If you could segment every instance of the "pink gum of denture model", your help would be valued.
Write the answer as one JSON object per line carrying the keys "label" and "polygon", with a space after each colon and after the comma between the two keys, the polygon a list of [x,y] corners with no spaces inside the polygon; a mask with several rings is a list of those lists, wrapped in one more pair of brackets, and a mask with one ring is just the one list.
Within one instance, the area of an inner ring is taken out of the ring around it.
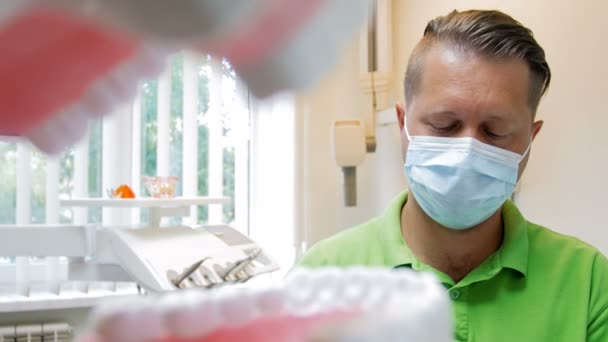
{"label": "pink gum of denture model", "polygon": [[[220,327],[208,335],[195,338],[190,338],[166,337],[148,342],[230,342],[237,341],[260,342],[276,341],[277,342],[305,342],[310,341],[310,337],[318,333],[323,329],[334,323],[340,323],[356,316],[355,314],[342,311],[334,311],[306,316],[299,316],[289,315],[273,317],[262,317],[251,321],[239,326],[232,326]],[[88,336],[80,338],[79,342],[111,342],[95,336]]]}

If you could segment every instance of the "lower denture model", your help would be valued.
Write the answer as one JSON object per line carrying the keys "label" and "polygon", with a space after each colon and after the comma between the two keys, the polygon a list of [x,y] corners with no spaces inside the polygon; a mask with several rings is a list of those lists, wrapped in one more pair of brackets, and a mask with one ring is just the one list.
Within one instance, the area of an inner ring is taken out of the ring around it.
{"label": "lower denture model", "polygon": [[451,313],[448,299],[442,287],[432,275],[415,273],[410,270],[398,270],[351,268],[347,269],[327,268],[315,270],[296,270],[282,284],[264,287],[228,287],[211,290],[187,290],[173,292],[158,296],[141,297],[113,302],[100,307],[93,313],[89,331],[79,338],[78,342],[182,342],[275,341],[279,342],[336,341],[348,342],[365,341],[451,342]]}

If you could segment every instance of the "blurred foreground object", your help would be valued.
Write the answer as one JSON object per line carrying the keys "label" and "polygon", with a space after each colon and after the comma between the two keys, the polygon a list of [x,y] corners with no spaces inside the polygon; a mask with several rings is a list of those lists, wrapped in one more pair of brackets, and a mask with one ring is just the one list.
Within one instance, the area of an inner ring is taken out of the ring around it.
{"label": "blurred foreground object", "polygon": [[91,329],[79,341],[107,342],[111,341],[132,342],[203,341],[207,342],[234,341],[273,341],[282,342],[331,341],[372,341],[447,342],[452,340],[449,300],[441,284],[431,274],[423,274],[404,269],[399,270],[355,268],[345,269],[328,268],[311,270],[297,270],[282,283],[269,287],[246,287],[242,286],[222,287],[210,290],[189,290],[167,293],[160,296],[141,297],[128,300],[121,300],[98,307],[92,316]]}
{"label": "blurred foreground object", "polygon": [[133,97],[138,81],[160,73],[169,54],[184,49],[226,57],[254,94],[259,97],[266,97],[278,91],[309,86],[334,65],[346,44],[362,23],[370,6],[370,0],[256,0],[244,1],[186,0],[175,2],[160,0],[87,0],[15,0],[0,2],[0,43],[4,51],[0,63],[0,136],[24,136],[45,153],[58,153],[84,136],[88,120],[108,113],[117,106]]}

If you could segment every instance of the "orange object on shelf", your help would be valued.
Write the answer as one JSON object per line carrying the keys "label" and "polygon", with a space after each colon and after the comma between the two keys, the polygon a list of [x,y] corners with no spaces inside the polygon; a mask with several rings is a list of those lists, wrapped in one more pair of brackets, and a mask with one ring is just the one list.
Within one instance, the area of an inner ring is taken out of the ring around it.
{"label": "orange object on shelf", "polygon": [[127,185],[123,184],[113,191],[113,197],[118,198],[136,198],[135,194],[131,188]]}

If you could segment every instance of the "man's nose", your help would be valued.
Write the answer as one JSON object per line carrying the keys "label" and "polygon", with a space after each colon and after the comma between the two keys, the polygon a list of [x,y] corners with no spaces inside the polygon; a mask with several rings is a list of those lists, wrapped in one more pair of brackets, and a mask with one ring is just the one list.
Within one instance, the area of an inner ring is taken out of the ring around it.
{"label": "man's nose", "polygon": [[463,126],[456,134],[457,137],[469,137],[474,138],[479,141],[486,143],[487,136],[484,135],[482,129],[478,127],[473,125],[468,125],[470,126]]}

